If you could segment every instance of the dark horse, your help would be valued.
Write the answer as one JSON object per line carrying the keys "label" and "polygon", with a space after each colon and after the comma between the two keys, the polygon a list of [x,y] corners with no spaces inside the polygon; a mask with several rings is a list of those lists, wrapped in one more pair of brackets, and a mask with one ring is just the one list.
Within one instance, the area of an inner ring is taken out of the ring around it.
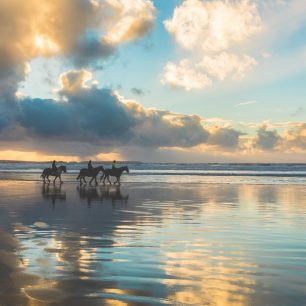
{"label": "dark horse", "polygon": [[98,182],[97,181],[97,176],[100,171],[104,172],[104,167],[102,166],[101,166],[94,168],[90,169],[86,168],[81,169],[77,178],[78,181],[79,179],[81,184],[82,182],[82,178],[84,182],[87,183],[85,179],[85,177],[92,177],[92,178],[89,183],[90,185],[95,178],[95,182],[97,186]]}
{"label": "dark horse", "polygon": [[41,176],[43,179],[45,184],[47,177],[47,179],[50,184],[50,181],[49,176],[55,176],[53,183],[55,183],[55,181],[58,177],[59,178],[61,183],[62,183],[61,176],[62,172],[66,173],[67,171],[66,166],[60,166],[54,171],[50,168],[48,168],[44,169],[42,174]]}
{"label": "dark horse", "polygon": [[105,184],[105,180],[106,178],[111,185],[110,179],[109,181],[109,176],[113,176],[116,177],[116,181],[117,180],[114,184],[118,183],[120,186],[120,178],[123,172],[126,171],[128,174],[129,172],[129,168],[126,166],[117,168],[110,169],[106,169],[103,171],[103,175],[100,180],[101,182],[103,178],[103,184]]}

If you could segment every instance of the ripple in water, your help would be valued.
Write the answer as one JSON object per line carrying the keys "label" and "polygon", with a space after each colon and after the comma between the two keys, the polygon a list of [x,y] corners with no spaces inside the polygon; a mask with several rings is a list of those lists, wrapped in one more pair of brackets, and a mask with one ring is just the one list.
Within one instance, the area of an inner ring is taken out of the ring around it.
{"label": "ripple in water", "polygon": [[6,305],[249,305],[302,305],[306,299],[306,240],[304,235],[306,227],[306,192],[302,185],[202,185],[157,184],[143,185],[131,184],[124,187],[81,187],[71,184],[43,186],[36,182],[4,182],[0,183],[1,198],[0,203],[0,301]]}

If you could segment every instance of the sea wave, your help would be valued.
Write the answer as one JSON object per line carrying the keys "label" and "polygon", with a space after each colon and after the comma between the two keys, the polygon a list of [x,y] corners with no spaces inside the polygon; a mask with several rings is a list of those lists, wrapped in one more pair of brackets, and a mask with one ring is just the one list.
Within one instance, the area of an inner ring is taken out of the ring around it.
{"label": "sea wave", "polygon": [[[130,171],[129,175],[123,174],[123,182],[141,183],[145,182],[156,183],[178,183],[182,184],[191,183],[225,183],[230,184],[234,183],[267,184],[306,184],[306,164],[209,164],[205,163],[201,164],[158,163],[136,163],[127,162],[122,164],[128,165]],[[0,180],[12,180],[35,181],[41,180],[40,175],[44,168],[50,167],[50,163],[14,162],[0,162]],[[64,163],[68,169],[66,174],[63,175],[63,179],[67,182],[76,182],[76,176],[80,169],[87,167],[87,163]],[[104,167],[109,169],[110,163],[101,163]],[[118,167],[122,165],[119,162]]]}

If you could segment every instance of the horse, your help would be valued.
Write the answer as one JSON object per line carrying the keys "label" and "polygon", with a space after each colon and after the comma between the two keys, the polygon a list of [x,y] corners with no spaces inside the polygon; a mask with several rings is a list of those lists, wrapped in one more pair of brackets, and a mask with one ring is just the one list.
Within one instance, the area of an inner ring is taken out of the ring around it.
{"label": "horse", "polygon": [[50,176],[55,176],[53,183],[55,183],[55,181],[58,177],[59,178],[61,183],[62,183],[61,176],[62,172],[66,173],[67,171],[66,166],[59,166],[55,171],[50,168],[47,168],[43,170],[43,172],[41,176],[43,179],[45,184],[46,182],[46,177],[49,183],[50,183],[49,175]]}
{"label": "horse", "polygon": [[115,176],[117,181],[113,184],[119,183],[117,184],[120,185],[120,178],[123,172],[126,171],[128,174],[129,172],[129,168],[126,166],[123,167],[109,169],[105,169],[103,172],[103,174],[100,180],[100,182],[101,182],[103,178],[103,184],[105,184],[105,181],[106,177],[108,181],[111,185],[110,179],[109,181],[109,176]]}
{"label": "horse", "polygon": [[102,166],[101,166],[94,168],[90,169],[86,168],[81,169],[77,178],[75,179],[80,180],[80,183],[82,183],[82,178],[86,184],[87,183],[85,179],[85,177],[92,177],[92,178],[89,183],[90,184],[95,179],[96,186],[98,184],[97,180],[97,176],[100,171],[104,172],[104,167]]}

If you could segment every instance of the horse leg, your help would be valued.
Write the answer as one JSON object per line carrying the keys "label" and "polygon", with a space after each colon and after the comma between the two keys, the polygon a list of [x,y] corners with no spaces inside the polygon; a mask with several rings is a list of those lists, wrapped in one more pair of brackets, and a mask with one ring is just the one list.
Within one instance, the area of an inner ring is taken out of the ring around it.
{"label": "horse leg", "polygon": [[109,178],[109,174],[107,177],[107,179],[108,181],[111,186],[111,182]]}
{"label": "horse leg", "polygon": [[48,182],[50,183],[49,175],[47,175]]}
{"label": "horse leg", "polygon": [[83,177],[83,179],[85,183],[86,185],[87,183],[85,179],[85,177]]}
{"label": "horse leg", "polygon": [[57,177],[56,175],[53,181],[54,185],[55,183],[55,182],[57,178]]}
{"label": "horse leg", "polygon": [[61,185],[63,183],[61,179],[61,175],[59,177]]}
{"label": "horse leg", "polygon": [[98,185],[97,176],[95,178],[95,184]]}
{"label": "horse leg", "polygon": [[121,176],[117,177],[117,180],[119,186],[120,184],[120,177]]}
{"label": "horse leg", "polygon": [[89,183],[90,186],[94,178],[93,176]]}

